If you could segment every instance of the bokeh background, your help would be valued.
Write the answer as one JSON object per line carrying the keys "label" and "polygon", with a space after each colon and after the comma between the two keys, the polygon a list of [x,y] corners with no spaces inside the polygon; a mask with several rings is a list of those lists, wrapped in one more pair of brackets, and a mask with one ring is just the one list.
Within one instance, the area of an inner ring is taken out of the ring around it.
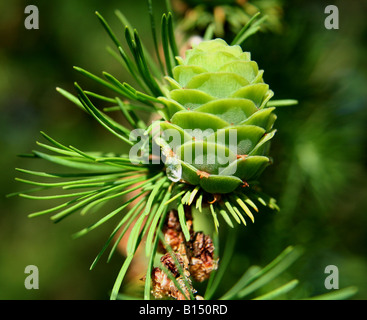
{"label": "bokeh background", "polygon": [[[252,264],[265,265],[289,245],[301,245],[305,253],[279,281],[295,278],[300,279],[300,285],[288,298],[300,298],[328,292],[324,286],[326,265],[336,265],[339,269],[339,287],[356,286],[360,289],[353,299],[367,299],[367,161],[366,154],[367,94],[367,0],[337,1],[275,1],[280,28],[268,28],[247,40],[244,45],[265,72],[265,80],[273,90],[277,99],[298,99],[300,105],[278,109],[277,134],[272,145],[273,166],[267,169],[262,177],[263,189],[276,198],[281,209],[279,213],[265,212],[259,215],[256,222],[241,231],[235,255],[222,290],[235,281]],[[103,2],[95,0],[31,1],[14,0],[0,2],[0,144],[2,149],[0,159],[1,174],[0,187],[0,299],[107,299],[123,259],[117,255],[108,265],[102,260],[92,272],[89,267],[110,233],[108,225],[77,240],[72,240],[71,235],[88,224],[88,217],[73,216],[55,225],[46,217],[28,219],[27,214],[50,206],[50,204],[5,195],[28,188],[13,179],[19,175],[14,168],[56,171],[54,167],[42,161],[16,157],[37,148],[36,141],[42,141],[41,130],[58,140],[86,151],[120,151],[125,147],[89,117],[58,94],[54,88],[59,87],[73,91],[73,81],[82,82],[91,91],[101,89],[75,72],[72,67],[77,65],[97,74],[107,71],[124,80],[128,78],[121,66],[104,49],[112,44],[94,14],[97,9],[121,36],[123,30],[114,13],[115,8],[121,10],[138,30],[147,47],[152,47],[149,20],[145,1],[112,0]],[[24,26],[24,9],[29,4],[37,5],[40,13],[39,30],[26,30]],[[324,28],[325,6],[334,3],[339,9],[339,30],[328,30]],[[27,265],[36,265],[39,269],[39,290],[26,290],[24,286],[25,275],[24,270]],[[153,1],[157,18],[164,10],[164,1]]]}

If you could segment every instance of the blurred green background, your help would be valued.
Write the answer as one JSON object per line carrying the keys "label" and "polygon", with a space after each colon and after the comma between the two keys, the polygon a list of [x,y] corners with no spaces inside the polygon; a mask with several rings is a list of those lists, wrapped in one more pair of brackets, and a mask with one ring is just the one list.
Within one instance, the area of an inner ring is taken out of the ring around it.
{"label": "blurred green background", "polygon": [[[264,212],[258,215],[256,223],[241,230],[237,251],[224,282],[230,285],[252,264],[266,265],[288,245],[301,245],[305,253],[284,278],[294,277],[300,280],[299,288],[288,297],[295,298],[324,293],[325,266],[336,265],[339,269],[339,287],[356,286],[360,289],[353,299],[367,299],[367,160],[366,156],[367,90],[367,1],[360,0],[323,2],[294,0],[279,2],[282,8],[282,32],[273,33],[269,31],[257,34],[245,42],[244,49],[252,52],[252,57],[266,73],[264,77],[279,99],[291,98],[299,100],[299,106],[278,109],[277,134],[272,145],[273,166],[268,168],[262,177],[264,190],[276,198],[281,209],[279,213]],[[56,86],[72,91],[73,81],[78,81],[88,86],[88,90],[102,92],[96,85],[76,74],[72,67],[76,65],[98,74],[106,70],[119,78],[128,79],[119,64],[106,52],[105,47],[112,44],[94,14],[96,10],[100,11],[118,34],[122,35],[121,25],[114,14],[115,9],[121,10],[137,28],[147,47],[152,46],[146,1],[115,0],[102,3],[96,0],[64,1],[52,2],[44,0],[33,1],[40,11],[40,30],[26,30],[24,26],[24,10],[29,1],[0,1],[0,142],[3,150],[0,159],[1,169],[0,260],[0,299],[106,299],[124,258],[116,256],[108,265],[102,260],[92,272],[89,267],[111,231],[108,225],[77,240],[71,238],[72,234],[88,224],[88,217],[73,216],[55,225],[46,217],[28,219],[27,214],[43,208],[48,208],[50,204],[15,197],[5,198],[6,194],[26,189],[27,186],[15,181],[15,168],[56,171],[54,166],[44,162],[16,157],[37,148],[35,141],[42,141],[39,131],[44,131],[56,139],[86,151],[118,151],[125,148],[93,120],[68,102],[55,91]],[[328,30],[324,28],[325,8],[330,3],[339,7],[340,30]],[[24,286],[26,265],[36,265],[39,269],[39,290],[26,290]],[[157,19],[164,9],[164,1],[154,1]]]}

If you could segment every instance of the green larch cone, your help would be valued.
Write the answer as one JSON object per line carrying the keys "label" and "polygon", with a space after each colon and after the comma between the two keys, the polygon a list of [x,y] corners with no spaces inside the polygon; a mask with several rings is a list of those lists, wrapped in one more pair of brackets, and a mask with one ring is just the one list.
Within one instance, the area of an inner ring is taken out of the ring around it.
{"label": "green larch cone", "polygon": [[[178,57],[179,65],[173,69],[173,78],[168,77],[169,87],[166,98],[160,98],[166,106],[166,117],[169,121],[161,122],[161,130],[169,135],[163,135],[163,140],[170,145],[163,148],[163,154],[167,156],[166,166],[169,174],[173,170],[181,175],[170,179],[174,181],[180,178],[186,182],[195,186],[200,185],[203,190],[212,193],[230,193],[239,187],[247,185],[258,178],[261,173],[270,162],[270,158],[266,157],[268,144],[275,132],[272,128],[276,118],[273,107],[267,107],[267,103],[274,94],[263,80],[263,71],[259,69],[257,63],[251,60],[250,53],[243,51],[240,46],[229,46],[223,39],[216,39],[202,42],[192,49],[186,51],[186,55],[184,59]],[[172,132],[178,132],[180,136],[180,141],[169,141]],[[176,167],[172,169],[172,159],[176,159]]]}

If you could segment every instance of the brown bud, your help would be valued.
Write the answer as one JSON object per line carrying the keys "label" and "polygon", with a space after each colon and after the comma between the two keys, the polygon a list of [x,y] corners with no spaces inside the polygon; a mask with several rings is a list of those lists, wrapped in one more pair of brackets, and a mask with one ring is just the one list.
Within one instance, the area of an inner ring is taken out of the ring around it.
{"label": "brown bud", "polygon": [[[176,287],[175,283],[170,279],[164,271],[159,268],[154,268],[152,271],[152,283],[153,287],[152,292],[155,298],[160,299],[166,297],[171,297],[178,300],[184,300],[189,299],[190,295],[189,290],[194,293],[197,292],[193,289],[191,281],[187,275],[182,276],[182,275],[176,277],[177,282],[180,288],[180,289]],[[189,289],[187,286],[188,283]]]}
{"label": "brown bud", "polygon": [[188,252],[190,264],[189,265],[189,270],[193,278],[197,281],[201,282],[209,278],[210,274],[213,270],[217,269],[217,260],[214,260],[214,246],[210,236],[206,235],[201,232],[197,232],[188,244]]}
{"label": "brown bud", "polygon": [[[182,276],[181,276],[176,279],[181,289],[182,290],[179,290],[174,284],[172,281],[171,293],[171,297],[172,297],[178,300],[183,300],[190,299],[190,294],[188,289],[186,285],[186,283],[188,283],[191,291],[194,293],[197,292],[193,289],[192,284],[190,279],[186,277],[186,279]],[[184,294],[180,291],[183,290]]]}
{"label": "brown bud", "polygon": [[187,264],[185,264],[185,259],[178,253],[174,253],[176,258],[176,260],[168,253],[166,253],[166,254],[162,256],[160,260],[165,267],[176,277],[179,275],[179,268],[176,263],[176,261],[180,264],[181,268],[184,270],[185,274],[187,270]]}
{"label": "brown bud", "polygon": [[[209,236],[201,232],[194,233],[193,228],[193,221],[190,206],[185,206],[185,215],[186,221],[190,234],[190,241],[186,242],[185,238],[182,231],[177,210],[171,210],[169,211],[162,231],[164,235],[165,242],[172,248],[173,252],[171,253],[166,252],[166,248],[160,243],[161,252],[165,253],[161,258],[162,263],[172,274],[177,279],[173,282],[161,268],[154,268],[152,272],[152,283],[153,287],[152,294],[157,298],[171,297],[178,300],[183,300],[189,297],[189,292],[197,293],[192,286],[191,277],[197,281],[201,282],[209,278],[210,273],[217,268],[217,260],[214,260],[214,248],[212,240]],[[180,268],[184,272],[180,274]],[[197,296],[198,300],[203,297]],[[174,284],[178,284],[179,288]]]}
{"label": "brown bud", "polygon": [[152,271],[152,294],[153,294],[155,298],[160,299],[170,295],[171,287],[171,282],[172,282],[164,272],[159,268],[154,268]]}
{"label": "brown bud", "polygon": [[[179,220],[177,210],[170,210],[167,215],[167,217],[162,231],[164,236],[164,239],[167,245],[171,247],[173,251],[177,251],[181,245],[181,244],[185,243],[185,238],[183,233],[181,227]],[[190,210],[185,210],[186,223],[191,234],[192,232],[192,216]],[[167,250],[161,242],[159,246],[159,251],[164,253]]]}

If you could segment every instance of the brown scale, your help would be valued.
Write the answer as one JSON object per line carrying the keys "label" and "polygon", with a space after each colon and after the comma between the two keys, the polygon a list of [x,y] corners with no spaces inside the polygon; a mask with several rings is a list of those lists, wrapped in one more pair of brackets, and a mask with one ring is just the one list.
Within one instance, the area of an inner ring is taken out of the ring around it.
{"label": "brown scale", "polygon": [[[170,210],[167,215],[167,217],[162,231],[163,233],[165,242],[171,247],[173,251],[178,251],[179,248],[183,246],[180,246],[185,243],[185,238],[183,233],[181,227],[179,220],[177,210]],[[185,210],[185,215],[186,223],[191,235],[193,233],[193,229],[192,216],[190,210]],[[160,241],[159,248],[159,252],[164,253],[166,252],[166,249]]]}
{"label": "brown scale", "polygon": [[190,264],[189,265],[189,270],[193,278],[198,282],[202,282],[209,278],[211,272],[217,269],[217,263],[218,261],[214,259],[214,246],[210,236],[206,235],[201,232],[197,232],[188,244],[188,252]]}
{"label": "brown scale", "polygon": [[[175,260],[169,253],[164,254],[160,260],[165,267],[169,270],[176,279],[178,283],[184,294],[176,287],[174,283],[167,275],[164,271],[159,268],[154,268],[152,272],[152,278],[153,288],[152,292],[155,297],[160,299],[168,296],[174,298],[178,300],[186,300],[185,296],[188,297],[190,296],[189,291],[195,292],[192,286],[190,278],[189,279],[190,274],[187,269],[187,265],[182,257],[179,253],[175,253],[176,258],[181,267],[184,271],[183,275],[179,275],[179,270]],[[189,289],[186,287],[186,282],[190,287]]]}
{"label": "brown scale", "polygon": [[[204,281],[209,278],[211,272],[217,268],[217,260],[214,259],[214,246],[210,236],[206,235],[202,232],[198,232],[194,233],[193,228],[193,224],[190,206],[185,206],[185,215],[187,226],[190,232],[190,240],[186,242],[181,228],[177,211],[173,209],[169,211],[162,231],[163,231],[165,241],[173,250],[177,260],[184,271],[184,275],[180,274],[174,259],[173,259],[161,242],[159,248],[161,253],[165,253],[161,258],[162,263],[174,276],[187,297],[189,297],[189,292],[185,283],[188,283],[191,291],[196,292],[193,288],[190,277],[199,282]],[[186,298],[169,278],[161,268],[154,268],[152,272],[153,295],[157,298],[171,297],[181,301]],[[197,296],[198,300],[203,297]]]}

